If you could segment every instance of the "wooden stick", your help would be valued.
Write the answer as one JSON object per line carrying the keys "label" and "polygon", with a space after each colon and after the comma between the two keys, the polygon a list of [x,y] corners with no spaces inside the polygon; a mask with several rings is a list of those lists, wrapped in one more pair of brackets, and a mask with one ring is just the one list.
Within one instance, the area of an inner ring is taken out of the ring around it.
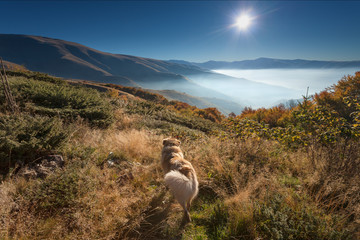
{"label": "wooden stick", "polygon": [[5,97],[6,102],[7,106],[9,104],[8,100],[9,102],[9,93],[8,93],[5,81],[5,79],[2,73],[1,72],[0,70],[0,76],[3,84]]}
{"label": "wooden stick", "polygon": [[18,109],[16,103],[13,98],[9,84],[5,68],[2,58],[0,56],[0,62],[2,66],[3,74],[2,74],[0,70],[1,77],[4,87],[5,96],[10,109],[13,113],[17,112]]}

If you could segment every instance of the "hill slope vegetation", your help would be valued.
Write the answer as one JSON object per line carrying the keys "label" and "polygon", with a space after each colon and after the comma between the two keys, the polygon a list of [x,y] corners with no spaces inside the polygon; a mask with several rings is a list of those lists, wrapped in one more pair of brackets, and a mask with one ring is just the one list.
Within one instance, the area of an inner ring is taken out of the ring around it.
{"label": "hill slope vegetation", "polygon": [[[100,91],[43,74],[30,72],[13,74],[9,78],[10,88],[19,109],[13,114],[9,109],[1,86],[0,91],[0,163],[2,171],[0,187],[0,239],[7,239],[357,239],[360,235],[359,223],[360,219],[359,170],[360,76],[349,76],[343,79],[330,91],[325,91],[291,109],[278,108],[255,110],[247,108],[241,115],[225,118],[215,108],[201,109],[176,101],[171,102],[160,95],[133,88],[113,84],[102,87]],[[198,174],[200,191],[191,208],[192,223],[181,226],[182,209],[174,200],[164,185],[160,161],[162,139],[169,136],[177,137],[181,140],[186,159],[191,161]],[[64,166],[55,169],[45,176],[38,178],[22,171],[42,157],[55,154],[61,155],[65,162]]]}

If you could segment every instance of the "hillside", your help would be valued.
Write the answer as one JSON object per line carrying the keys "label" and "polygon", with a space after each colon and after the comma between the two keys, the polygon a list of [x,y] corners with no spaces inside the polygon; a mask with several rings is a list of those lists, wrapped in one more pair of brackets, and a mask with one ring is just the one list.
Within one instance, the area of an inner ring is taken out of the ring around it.
{"label": "hillside", "polygon": [[70,83],[83,85],[90,88],[96,89],[103,92],[110,91],[115,87],[117,91],[117,94],[124,95],[129,98],[139,97],[148,100],[152,100],[162,104],[168,103],[172,101],[179,101],[188,104],[197,108],[216,108],[223,114],[227,115],[232,112],[233,112],[239,115],[244,108],[245,107],[241,105],[233,102],[215,98],[197,97],[192,96],[185,93],[178,92],[173,90],[159,90],[145,89],[133,87],[127,87],[119,85],[110,84],[93,82],[87,81],[80,81],[68,80]]}
{"label": "hillside", "polygon": [[174,89],[185,92],[192,95],[201,96],[211,95],[224,98],[229,98],[225,95],[218,92],[199,86],[180,74],[197,74],[203,72],[199,67],[183,65],[157,60],[118,54],[105,53],[85,46],[77,43],[56,39],[37,36],[6,34],[0,34],[0,55],[3,59],[23,66],[30,70],[44,72],[59,77],[72,79],[91,80],[99,82],[118,84],[128,86],[134,86],[155,89]]}
{"label": "hillside", "polygon": [[214,107],[216,108],[224,114],[227,115],[232,112],[236,114],[240,114],[242,110],[243,110],[245,106],[229,101],[224,100],[216,98],[199,97],[195,97],[187,94],[172,90],[153,90],[149,89],[147,90],[159,94],[165,97],[169,100],[175,100],[187,103],[193,106],[200,108]]}
{"label": "hillside", "polygon": [[[321,92],[312,99],[306,99],[292,110],[279,107],[253,110],[247,107],[240,115],[226,118],[213,108],[200,109],[178,101],[170,101],[158,94],[148,92],[138,88],[109,84],[93,84],[76,81],[70,82],[41,73],[9,71],[9,89],[16,103],[16,109],[13,113],[4,94],[4,86],[0,86],[0,239],[246,239],[317,239],[350,240],[360,238],[360,197],[359,193],[360,119],[360,75],[350,76],[342,79],[330,90]],[[162,140],[170,136],[180,139],[185,158],[193,164],[199,180],[199,193],[192,205],[191,211],[192,223],[182,224],[182,209],[165,186],[160,161]]]}

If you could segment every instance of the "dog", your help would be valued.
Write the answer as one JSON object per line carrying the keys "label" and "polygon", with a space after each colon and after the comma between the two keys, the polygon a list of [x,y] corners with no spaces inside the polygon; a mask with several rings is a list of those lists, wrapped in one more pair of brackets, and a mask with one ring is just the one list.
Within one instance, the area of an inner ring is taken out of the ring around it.
{"label": "dog", "polygon": [[184,210],[184,218],[185,222],[191,222],[191,218],[189,212],[191,203],[198,193],[198,182],[195,170],[190,162],[184,159],[184,155],[180,148],[181,143],[178,139],[172,138],[167,138],[163,140],[163,146],[161,160],[161,164],[165,174],[165,184],[169,187],[175,198],[177,200]]}

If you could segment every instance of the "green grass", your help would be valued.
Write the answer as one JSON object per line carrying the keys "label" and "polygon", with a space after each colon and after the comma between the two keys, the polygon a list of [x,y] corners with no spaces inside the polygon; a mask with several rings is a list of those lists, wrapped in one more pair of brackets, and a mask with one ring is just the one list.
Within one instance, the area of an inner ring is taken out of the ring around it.
{"label": "green grass", "polygon": [[[79,117],[89,122],[92,125],[102,127],[106,127],[113,123],[114,119],[113,114],[113,109],[111,105],[104,95],[95,90],[82,87],[78,87],[72,86],[62,81],[58,83],[54,83],[50,81],[29,79],[23,77],[11,78],[10,84],[15,99],[22,111],[52,117],[57,116],[65,119],[70,122],[76,121]],[[4,99],[2,90],[0,93],[0,104],[4,104]]]}
{"label": "green grass", "polygon": [[208,120],[198,117],[193,116],[191,117],[177,113],[166,108],[166,106],[150,102],[140,101],[131,101],[127,106],[127,113],[132,114],[138,114],[144,116],[150,116],[152,119],[166,122],[171,123],[178,125],[183,126],[190,129],[197,130],[210,134],[220,129],[220,125]]}

